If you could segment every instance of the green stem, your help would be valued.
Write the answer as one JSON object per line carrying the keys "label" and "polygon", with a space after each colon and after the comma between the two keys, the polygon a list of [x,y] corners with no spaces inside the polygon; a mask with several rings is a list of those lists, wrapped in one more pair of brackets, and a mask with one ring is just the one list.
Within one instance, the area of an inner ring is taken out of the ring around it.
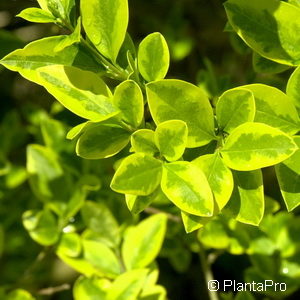
{"label": "green stem", "polygon": [[219,300],[218,295],[216,291],[210,291],[208,288],[208,282],[212,280],[214,280],[213,274],[211,268],[211,266],[209,262],[206,254],[204,249],[203,249],[202,245],[199,246],[201,247],[199,253],[200,261],[202,269],[203,274],[206,282],[205,283],[205,284],[207,288],[208,295],[210,300]]}

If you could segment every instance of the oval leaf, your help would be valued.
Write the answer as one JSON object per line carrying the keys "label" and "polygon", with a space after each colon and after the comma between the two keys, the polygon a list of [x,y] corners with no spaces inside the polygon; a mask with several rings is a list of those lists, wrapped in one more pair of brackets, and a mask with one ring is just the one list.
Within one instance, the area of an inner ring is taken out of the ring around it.
{"label": "oval leaf", "polygon": [[157,125],[162,122],[170,120],[181,120],[187,123],[189,133],[187,147],[193,148],[207,144],[212,140],[215,139],[213,113],[212,108],[207,97],[201,89],[189,83],[178,80],[162,80],[147,84],[146,89],[149,106],[153,119]]}
{"label": "oval leaf", "polygon": [[37,8],[29,8],[25,9],[18,14],[17,17],[20,17],[26,20],[31,22],[42,23],[47,23],[56,22],[56,19],[51,13],[41,9]]}
{"label": "oval leaf", "polygon": [[162,169],[162,162],[150,156],[139,153],[136,153],[124,159],[119,167],[116,172],[112,180],[111,184],[111,188],[115,191],[121,193],[137,195],[143,195],[145,196],[150,194],[157,188],[159,184],[161,179]]}
{"label": "oval leaf", "polygon": [[127,145],[129,141],[130,135],[127,131],[120,127],[105,125],[100,123],[96,126],[93,126],[85,131],[80,137],[77,142],[76,149],[76,153],[80,156],[87,159],[98,159],[110,157],[118,153]]}
{"label": "oval leaf", "polygon": [[273,127],[275,127],[287,133],[293,134],[299,131],[300,127],[300,123],[298,114],[294,104],[290,98],[285,94],[281,91],[273,87],[262,84],[252,84],[250,85],[246,85],[242,87],[252,92],[254,96],[255,100],[256,111],[254,121],[260,123],[264,123]]}
{"label": "oval leaf", "polygon": [[203,171],[207,178],[209,184],[211,188],[217,204],[220,211],[227,203],[232,193],[233,189],[233,180],[232,173],[229,168],[225,165],[223,161],[220,157],[218,151],[214,154],[210,154],[201,156],[191,162],[196,165]]}
{"label": "oval leaf", "polygon": [[203,216],[212,216],[214,207],[213,196],[210,187],[204,174],[196,165],[188,162],[176,162],[174,163],[164,164],[161,185],[162,190],[165,194],[177,207],[186,212],[194,215]]}
{"label": "oval leaf", "polygon": [[51,66],[40,68],[38,70],[39,81],[47,90],[51,94],[63,105],[68,109],[81,117],[94,121],[101,121],[109,118],[117,114],[118,112],[109,99],[107,98],[111,96],[110,90],[97,74],[79,69],[74,67],[58,65]]}
{"label": "oval leaf", "polygon": [[99,51],[101,54],[115,62],[117,58],[120,49],[125,38],[128,22],[128,0],[91,0],[89,1],[81,1],[81,11],[83,26],[89,38]]}
{"label": "oval leaf", "polygon": [[166,231],[167,218],[165,214],[158,214],[153,216],[149,217],[141,222],[135,227],[129,228],[125,234],[124,241],[122,248],[122,254],[125,265],[128,270],[133,269],[143,268],[149,265],[155,258],[158,254],[161,248],[164,238]]}
{"label": "oval leaf", "polygon": [[278,0],[254,0],[250,1],[244,0],[228,0],[225,4],[226,12],[230,23],[234,29],[247,44],[262,56],[280,63],[290,65],[300,65],[300,41],[297,34],[291,28],[300,28],[300,10],[299,8]]}
{"label": "oval leaf", "polygon": [[288,81],[286,92],[287,94],[293,101],[299,112],[300,110],[300,92],[299,88],[300,84],[300,67],[299,67],[295,69]]}
{"label": "oval leaf", "polygon": [[277,129],[261,123],[244,123],[235,129],[229,136],[226,141],[224,146],[221,150],[222,157],[227,166],[233,169],[243,171],[253,170],[277,164],[291,156],[298,148],[290,136]]}
{"label": "oval leaf", "polygon": [[146,81],[152,81],[162,79],[166,76],[169,66],[170,58],[168,46],[166,42],[164,36],[157,32],[149,35],[143,39],[139,46],[138,55],[138,68],[141,74]]}
{"label": "oval leaf", "polygon": [[162,155],[169,161],[175,161],[179,159],[184,153],[187,142],[188,133],[188,129],[186,123],[182,121],[178,120],[170,120],[159,124],[155,132],[155,142]]}
{"label": "oval leaf", "polygon": [[251,122],[254,120],[255,112],[255,100],[253,95],[251,91],[245,89],[238,88],[227,91],[221,95],[217,103],[216,110],[216,114],[218,122],[220,129],[228,133],[229,133],[238,126],[246,122]]}
{"label": "oval leaf", "polygon": [[141,129],[136,131],[132,134],[131,139],[132,150],[135,152],[140,152],[148,154],[154,154],[158,152],[159,152],[155,144],[154,135],[155,135],[154,131],[147,129]]}
{"label": "oval leaf", "polygon": [[144,113],[144,108],[143,95],[141,90],[139,86],[135,82],[131,80],[127,80],[118,85],[115,91],[113,99],[113,103],[121,112],[121,116],[124,121],[132,126],[136,128],[140,125],[143,119]]}

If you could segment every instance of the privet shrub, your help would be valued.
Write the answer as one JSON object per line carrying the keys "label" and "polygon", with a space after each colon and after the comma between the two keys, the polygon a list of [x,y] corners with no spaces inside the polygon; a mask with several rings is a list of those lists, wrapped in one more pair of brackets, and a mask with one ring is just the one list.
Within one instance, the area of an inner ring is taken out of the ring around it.
{"label": "privet shrub", "polygon": [[[54,23],[70,34],[48,37],[30,43],[24,48],[11,52],[0,61],[3,66],[44,87],[63,106],[84,120],[66,132],[66,126],[44,114],[41,124],[43,144],[30,144],[27,148],[27,172],[18,169],[19,185],[28,177],[32,193],[44,203],[42,209],[35,204],[23,214],[23,224],[33,241],[54,252],[62,261],[81,274],[73,286],[74,300],[104,299],[109,300],[162,300],[167,298],[167,290],[158,283],[158,266],[155,261],[164,241],[172,244],[163,248],[161,255],[169,258],[177,270],[184,271],[188,267],[192,252],[199,252],[207,280],[211,279],[210,264],[203,249],[210,249],[210,255],[216,256],[221,250],[235,255],[246,254],[252,259],[242,282],[261,282],[266,279],[287,283],[287,289],[278,297],[284,297],[298,289],[300,272],[298,257],[300,247],[298,217],[279,210],[278,202],[264,196],[262,168],[275,166],[276,175],[287,211],[295,209],[300,203],[300,154],[299,149],[300,71],[297,67],[290,77],[285,93],[274,87],[259,83],[240,86],[226,90],[216,99],[194,84],[174,78],[167,79],[170,59],[168,44],[162,34],[155,32],[145,37],[136,48],[127,30],[129,17],[127,0],[81,0],[78,8],[75,0],[38,0],[40,8],[27,8],[17,16],[31,22]],[[224,5],[228,19],[226,30],[237,39],[237,34],[253,51],[253,67],[258,72],[277,73],[300,65],[300,5],[298,1],[258,0],[228,0]],[[5,299],[35,299],[27,291],[3,286],[2,293]],[[237,295],[227,294],[225,299],[254,299],[250,292],[241,290]],[[271,298],[279,295],[273,290],[259,291]],[[152,215],[138,222],[138,214],[144,211]],[[183,236],[182,225],[187,233],[198,230],[196,235]],[[76,158],[72,148],[76,144],[76,154],[84,159]],[[114,200],[120,193],[124,202]],[[2,123],[8,128],[13,119]],[[124,209],[125,203],[134,218]],[[212,291],[211,300],[218,296]]]}

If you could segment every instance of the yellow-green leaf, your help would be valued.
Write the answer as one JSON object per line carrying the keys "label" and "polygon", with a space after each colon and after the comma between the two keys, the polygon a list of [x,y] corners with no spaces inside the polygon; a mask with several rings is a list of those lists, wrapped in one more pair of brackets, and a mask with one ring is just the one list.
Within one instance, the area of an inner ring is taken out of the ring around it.
{"label": "yellow-green leaf", "polygon": [[[300,205],[300,150],[297,150],[291,157],[279,164],[275,166],[276,173],[282,195],[286,205],[288,211],[291,211]],[[300,136],[296,136],[294,139],[299,148],[300,144]]]}
{"label": "yellow-green leaf", "polygon": [[158,214],[153,216],[149,217],[141,222],[136,226],[128,229],[125,234],[122,249],[122,255],[125,265],[128,270],[142,268],[146,267],[155,259],[159,252],[161,248],[164,238],[166,232],[167,218],[165,214]]}
{"label": "yellow-green leaf", "polygon": [[118,85],[115,91],[113,99],[113,103],[121,112],[121,118],[127,123],[136,128],[140,125],[143,119],[144,113],[144,105],[143,96],[142,92],[140,88],[133,80],[127,80]]}
{"label": "yellow-green leaf", "polygon": [[157,32],[148,35],[147,37],[143,39],[139,46],[138,55],[138,68],[141,74],[146,81],[152,81],[162,79],[166,76],[169,66],[170,56],[168,46],[162,34]]}
{"label": "yellow-green leaf", "polygon": [[125,130],[123,128],[112,125],[99,123],[98,124],[86,129],[82,135],[78,139],[76,147],[76,153],[80,156],[87,159],[98,159],[110,157],[116,154],[122,150],[129,142],[130,134]]}
{"label": "yellow-green leaf", "polygon": [[81,1],[81,11],[83,26],[88,37],[99,51],[101,54],[115,62],[117,58],[120,49],[125,38],[128,22],[128,0],[90,0],[88,1]]}
{"label": "yellow-green leaf", "polygon": [[178,120],[169,120],[171,121],[166,121],[159,124],[155,132],[155,142],[162,155],[169,161],[175,161],[179,159],[183,154],[187,143],[188,133],[188,129],[186,123],[182,121]]}
{"label": "yellow-green leaf", "polygon": [[141,129],[136,131],[131,135],[131,140],[132,150],[135,152],[140,152],[152,155],[160,151],[156,147],[154,138],[155,134],[154,131],[147,129]]}
{"label": "yellow-green leaf", "polygon": [[211,188],[217,204],[220,211],[227,203],[232,193],[233,189],[233,179],[231,170],[225,165],[223,161],[220,157],[218,151],[214,154],[210,154],[201,156],[191,162],[196,165],[203,171],[207,178],[209,184]]}
{"label": "yellow-green leaf", "polygon": [[137,195],[143,195],[145,196],[151,194],[158,186],[161,180],[162,168],[162,162],[148,155],[145,155],[141,153],[136,153],[125,158],[117,170],[112,180],[111,184],[111,188],[115,191],[121,193]]}
{"label": "yellow-green leaf", "polygon": [[214,207],[213,195],[207,180],[203,172],[194,164],[187,162],[173,162],[175,163],[164,164],[161,185],[162,190],[169,199],[178,207],[182,210],[193,215],[204,216],[212,216]]}
{"label": "yellow-green leaf", "polygon": [[189,83],[178,80],[160,80],[147,84],[146,89],[150,111],[154,121],[157,125],[162,122],[170,120],[181,120],[187,123],[188,129],[188,138],[187,147],[193,148],[208,144],[211,140],[215,139],[214,126],[213,111],[208,99],[201,89]]}
{"label": "yellow-green leaf", "polygon": [[222,157],[227,166],[233,169],[241,171],[246,171],[258,169],[276,164],[290,157],[299,147],[294,142],[291,137],[278,129],[261,123],[244,123],[235,129],[229,136],[226,141],[224,146],[221,150]]}

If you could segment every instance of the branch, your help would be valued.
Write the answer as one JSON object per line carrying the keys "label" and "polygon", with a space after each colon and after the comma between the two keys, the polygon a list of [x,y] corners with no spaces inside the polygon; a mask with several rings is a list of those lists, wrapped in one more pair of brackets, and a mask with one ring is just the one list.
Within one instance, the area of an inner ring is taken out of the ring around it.
{"label": "branch", "polygon": [[182,223],[181,220],[181,218],[175,215],[168,213],[165,212],[153,207],[147,207],[144,211],[149,214],[156,214],[163,213],[168,216],[167,217],[167,218],[172,221],[178,223]]}
{"label": "branch", "polygon": [[38,295],[48,295],[46,296],[52,295],[56,293],[61,292],[67,290],[68,290],[72,287],[68,284],[66,283],[64,284],[63,284],[59,286],[54,287],[50,287],[42,289],[37,292]]}

